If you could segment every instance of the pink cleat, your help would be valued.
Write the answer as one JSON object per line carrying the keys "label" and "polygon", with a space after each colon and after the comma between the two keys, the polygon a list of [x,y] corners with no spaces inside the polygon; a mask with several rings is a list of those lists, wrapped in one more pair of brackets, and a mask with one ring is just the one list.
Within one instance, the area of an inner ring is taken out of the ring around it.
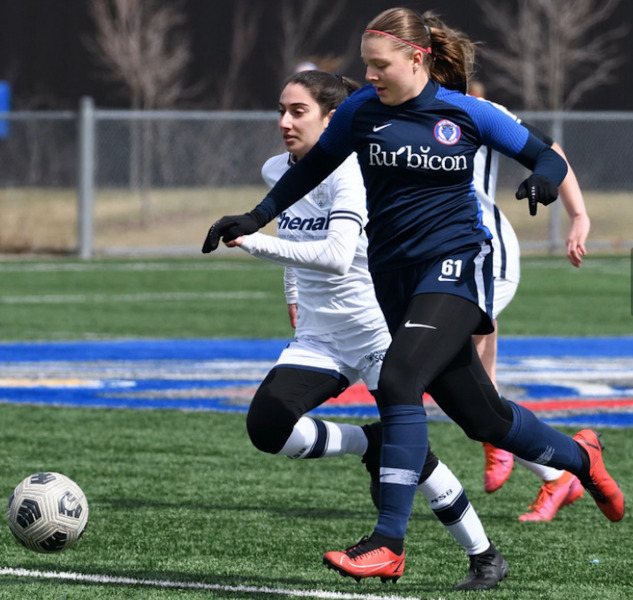
{"label": "pink cleat", "polygon": [[530,521],[551,521],[562,507],[571,504],[580,498],[584,494],[584,489],[578,478],[569,472],[565,471],[558,479],[544,483],[540,490],[536,499],[529,507],[531,511],[519,516],[518,520],[523,522]]}
{"label": "pink cleat", "polygon": [[514,462],[514,458],[512,453],[497,448],[491,444],[484,442],[483,445],[485,453],[485,463],[484,488],[487,493],[491,493],[496,491],[502,487],[509,477],[512,471]]}
{"label": "pink cleat", "polygon": [[405,555],[404,550],[399,556],[386,547],[380,545],[369,537],[365,536],[355,545],[341,552],[337,551],[327,552],[323,557],[323,563],[329,568],[337,571],[342,575],[354,578],[357,582],[364,578],[373,577],[379,577],[383,583],[391,580],[394,584],[403,573],[405,564]]}
{"label": "pink cleat", "polygon": [[590,464],[589,480],[581,483],[592,496],[596,504],[607,518],[611,521],[616,522],[621,520],[625,513],[625,500],[617,482],[611,477],[604,466],[602,454],[603,446],[597,433],[589,429],[584,429],[575,434],[572,438],[588,453]]}

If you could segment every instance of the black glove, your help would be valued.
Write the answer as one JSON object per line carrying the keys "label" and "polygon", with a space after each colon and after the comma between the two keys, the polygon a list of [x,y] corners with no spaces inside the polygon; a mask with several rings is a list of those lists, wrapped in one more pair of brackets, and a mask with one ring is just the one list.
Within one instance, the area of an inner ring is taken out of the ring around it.
{"label": "black glove", "polygon": [[532,174],[520,184],[515,195],[517,199],[528,198],[530,215],[534,217],[537,213],[537,202],[546,206],[555,201],[558,195],[558,188],[554,182],[542,175]]}
{"label": "black glove", "polygon": [[202,253],[209,253],[217,249],[220,239],[225,242],[231,241],[242,235],[249,235],[259,230],[266,222],[263,214],[256,210],[240,215],[224,216],[213,224],[208,232],[202,248]]}

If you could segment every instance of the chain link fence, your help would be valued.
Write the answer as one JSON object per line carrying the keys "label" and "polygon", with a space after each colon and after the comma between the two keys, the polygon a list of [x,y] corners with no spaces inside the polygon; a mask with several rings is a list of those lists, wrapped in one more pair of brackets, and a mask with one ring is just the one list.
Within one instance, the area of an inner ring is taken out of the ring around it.
{"label": "chain link fence", "polygon": [[[198,253],[209,225],[220,215],[248,211],[265,193],[259,170],[269,156],[283,151],[275,112],[238,112],[104,111],[97,108],[86,98],[78,111],[49,112],[15,112],[0,115],[8,124],[7,136],[0,138],[0,253],[58,253],[88,257],[117,254],[169,254]],[[519,113],[524,120],[544,130],[562,145],[579,179],[592,222],[589,250],[615,253],[629,251],[633,245],[633,113]],[[543,252],[560,253],[564,247],[567,220],[560,202],[546,208],[541,207],[536,218],[529,218],[526,203],[514,201],[514,191],[527,172],[513,160],[502,158],[498,189],[499,204],[515,227],[525,253]]]}

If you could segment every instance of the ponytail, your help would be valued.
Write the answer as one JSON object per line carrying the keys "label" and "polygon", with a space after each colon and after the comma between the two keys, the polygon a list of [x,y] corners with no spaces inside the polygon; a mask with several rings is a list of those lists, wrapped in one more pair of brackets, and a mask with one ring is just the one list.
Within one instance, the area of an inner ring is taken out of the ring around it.
{"label": "ponytail", "polygon": [[466,93],[469,81],[473,76],[475,68],[475,60],[476,44],[460,31],[447,27],[432,11],[427,11],[421,17],[426,28],[430,31],[431,45],[432,51],[429,64],[429,74],[432,79],[447,88],[456,90]]}

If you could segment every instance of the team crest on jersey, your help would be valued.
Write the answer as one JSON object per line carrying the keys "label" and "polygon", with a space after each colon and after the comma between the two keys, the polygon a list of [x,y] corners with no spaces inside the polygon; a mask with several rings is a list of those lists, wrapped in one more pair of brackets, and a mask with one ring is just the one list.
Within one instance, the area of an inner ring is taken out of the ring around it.
{"label": "team crest on jersey", "polygon": [[434,136],[439,142],[445,145],[454,145],[461,139],[461,131],[460,127],[451,121],[446,119],[437,122],[434,128]]}
{"label": "team crest on jersey", "polygon": [[330,197],[327,184],[321,183],[312,192],[311,196],[314,202],[322,209],[328,202]]}

